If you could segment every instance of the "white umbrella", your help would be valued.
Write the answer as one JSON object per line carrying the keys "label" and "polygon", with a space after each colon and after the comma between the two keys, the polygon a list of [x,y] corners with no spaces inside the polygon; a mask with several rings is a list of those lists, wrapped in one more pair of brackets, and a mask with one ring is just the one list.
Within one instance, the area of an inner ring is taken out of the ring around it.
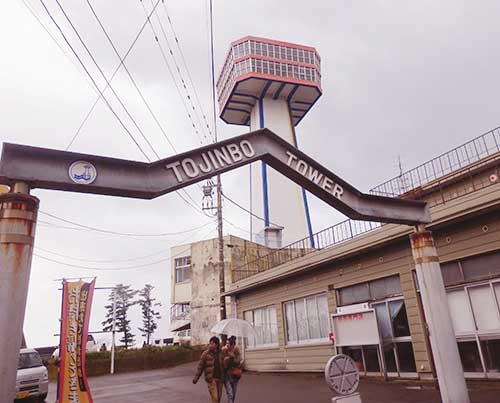
{"label": "white umbrella", "polygon": [[232,318],[230,319],[225,319],[219,322],[211,328],[211,332],[218,334],[224,334],[229,336],[244,337],[251,337],[255,338],[257,335],[256,331],[250,322],[242,319]]}

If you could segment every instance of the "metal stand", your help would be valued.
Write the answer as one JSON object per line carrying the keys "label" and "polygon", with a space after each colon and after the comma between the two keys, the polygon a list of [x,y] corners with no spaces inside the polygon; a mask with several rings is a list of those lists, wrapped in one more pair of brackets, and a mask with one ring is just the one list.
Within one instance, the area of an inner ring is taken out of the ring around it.
{"label": "metal stand", "polygon": [[439,262],[431,231],[426,231],[423,225],[416,228],[416,233],[410,235],[411,246],[415,264],[425,317],[428,326],[432,351],[436,369],[439,386],[443,403],[466,403],[470,402],[455,335],[449,311],[447,299]]}
{"label": "metal stand", "polygon": [[23,183],[16,183],[13,187],[13,193],[0,195],[0,349],[2,356],[0,363],[0,402],[13,402],[15,395],[16,376],[23,330],[23,326],[31,266],[35,229],[39,200],[35,197],[29,195],[29,187]]}
{"label": "metal stand", "polygon": [[356,392],[359,386],[359,372],[352,358],[341,353],[330,358],[325,367],[324,373],[326,382],[332,391],[338,394],[338,396],[334,396],[331,400],[332,403],[362,403],[360,394]]}

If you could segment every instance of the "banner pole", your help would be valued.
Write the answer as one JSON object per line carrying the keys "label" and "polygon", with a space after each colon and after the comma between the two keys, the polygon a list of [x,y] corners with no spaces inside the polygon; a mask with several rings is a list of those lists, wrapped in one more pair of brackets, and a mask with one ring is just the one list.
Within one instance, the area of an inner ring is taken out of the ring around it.
{"label": "banner pole", "polygon": [[58,369],[57,384],[57,388],[56,403],[59,403],[60,396],[60,392],[59,388],[61,383],[60,382],[60,373],[61,375],[60,367],[60,360],[62,352],[63,346],[62,331],[63,331],[62,327],[63,323],[62,319],[64,310],[65,290],[64,291],[65,286],[64,285],[66,280],[63,278],[61,282],[62,286],[61,287],[61,313],[59,321],[60,321],[59,344],[59,356],[55,359],[59,360],[59,361],[56,365],[57,369]]}

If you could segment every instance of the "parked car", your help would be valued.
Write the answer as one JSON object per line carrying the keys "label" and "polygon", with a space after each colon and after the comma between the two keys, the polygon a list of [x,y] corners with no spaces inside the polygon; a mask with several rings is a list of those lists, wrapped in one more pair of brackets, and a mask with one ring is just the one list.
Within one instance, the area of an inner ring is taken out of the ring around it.
{"label": "parked car", "polygon": [[174,333],[174,337],[173,344],[177,346],[186,345],[190,345],[191,341],[191,331],[190,329],[187,329],[175,332]]}
{"label": "parked car", "polygon": [[[91,352],[95,352],[99,351],[100,345],[98,344],[93,336],[89,334],[87,337],[86,351],[87,353]],[[52,354],[52,358],[54,359],[58,359],[60,354],[59,353],[59,348],[56,348]]]}
{"label": "parked car", "polygon": [[25,348],[20,350],[17,375],[16,388],[16,399],[33,398],[38,398],[40,402],[44,402],[48,393],[48,373],[47,368],[43,365],[39,353],[33,349]]}

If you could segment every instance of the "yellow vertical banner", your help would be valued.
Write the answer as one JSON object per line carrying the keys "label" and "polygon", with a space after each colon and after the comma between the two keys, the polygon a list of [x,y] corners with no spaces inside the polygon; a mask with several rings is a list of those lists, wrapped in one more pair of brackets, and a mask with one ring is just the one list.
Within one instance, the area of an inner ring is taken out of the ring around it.
{"label": "yellow vertical banner", "polygon": [[85,356],[92,299],[95,283],[95,279],[90,283],[86,283],[82,281],[74,282],[63,281],[63,294],[60,351],[60,370],[58,382],[57,403],[93,403],[93,401],[88,384],[85,369]]}

